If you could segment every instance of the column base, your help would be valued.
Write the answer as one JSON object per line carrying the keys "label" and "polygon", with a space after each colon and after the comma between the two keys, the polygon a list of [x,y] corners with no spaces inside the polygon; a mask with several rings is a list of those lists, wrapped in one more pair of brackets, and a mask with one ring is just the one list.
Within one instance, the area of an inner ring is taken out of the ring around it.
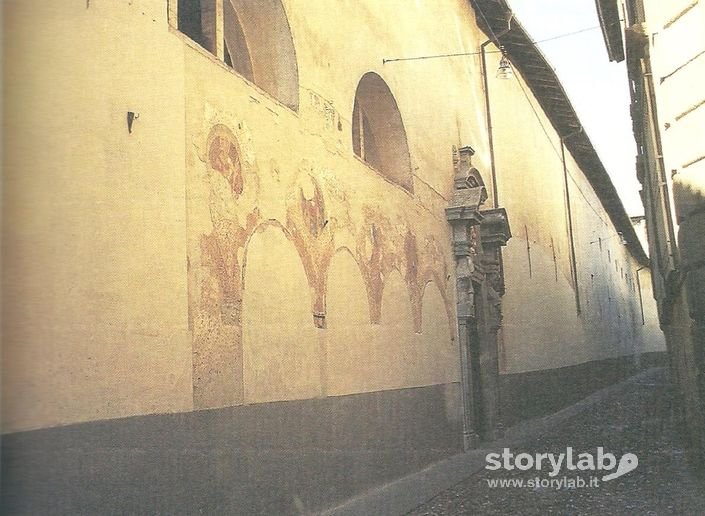
{"label": "column base", "polygon": [[464,451],[469,451],[477,448],[480,441],[479,435],[471,431],[465,431],[463,434]]}

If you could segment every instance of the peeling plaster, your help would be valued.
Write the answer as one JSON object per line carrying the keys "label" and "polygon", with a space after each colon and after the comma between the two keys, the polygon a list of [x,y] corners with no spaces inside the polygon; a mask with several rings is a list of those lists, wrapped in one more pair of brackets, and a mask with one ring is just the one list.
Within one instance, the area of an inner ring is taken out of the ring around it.
{"label": "peeling plaster", "polygon": [[[196,405],[202,407],[224,402],[233,404],[242,403],[242,304],[248,245],[253,235],[272,226],[278,227],[295,246],[309,284],[311,303],[311,324],[320,329],[325,328],[327,278],[331,260],[337,250],[336,239],[346,234],[354,242],[353,257],[358,264],[367,290],[371,324],[380,324],[385,279],[395,270],[400,272],[406,284],[413,316],[413,331],[421,334],[423,293],[428,282],[435,282],[441,294],[453,336],[453,310],[448,275],[448,258],[431,234],[419,236],[406,218],[390,219],[385,205],[364,204],[360,212],[353,213],[346,193],[337,187],[333,173],[306,159],[302,160],[291,181],[283,182],[279,164],[270,160],[271,179],[266,181],[268,199],[282,198],[285,208],[285,220],[264,219],[260,209],[263,199],[255,157],[248,140],[249,133],[243,123],[238,123],[236,131],[222,123],[215,123],[209,130],[204,149],[199,155],[207,173],[203,176],[207,182],[212,230],[200,236],[200,269],[206,273],[192,302],[198,304],[190,310],[197,313],[194,323],[194,395]],[[223,389],[230,389],[231,393],[224,396]]]}

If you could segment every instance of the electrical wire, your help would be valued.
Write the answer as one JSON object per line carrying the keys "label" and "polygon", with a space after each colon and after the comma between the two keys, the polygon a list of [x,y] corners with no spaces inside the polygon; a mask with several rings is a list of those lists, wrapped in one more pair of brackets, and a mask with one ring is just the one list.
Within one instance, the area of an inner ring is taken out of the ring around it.
{"label": "electrical wire", "polygon": [[[460,53],[453,53],[412,57],[402,58],[387,58],[383,59],[383,64],[402,61],[411,61],[432,59],[479,55],[482,52],[464,52]],[[595,26],[587,27],[578,30],[553,36],[539,40],[531,40],[531,43],[536,45],[556,40],[594,30],[599,29],[599,25]],[[497,45],[497,39],[494,32],[490,29],[492,39]],[[485,53],[501,53],[501,50],[490,50]],[[618,22],[612,22],[615,23],[619,23],[623,20],[619,20]]]}
{"label": "electrical wire", "polygon": [[[571,32],[565,33],[543,39],[542,40],[532,41],[532,43],[537,44],[543,43],[571,36],[590,31],[595,30],[600,28],[600,25],[588,27]],[[612,24],[620,23],[622,20],[617,21],[619,22],[613,22]]]}
{"label": "electrical wire", "polygon": [[[559,159],[562,160],[561,155],[530,98],[519,78],[515,74],[515,78],[545,135],[551,146]],[[479,55],[482,52],[464,52],[462,53],[454,53],[404,58],[383,59],[383,64],[392,62],[407,61],[425,60],[429,59]],[[539,40],[531,40],[531,43],[536,45],[572,36],[594,30],[599,29],[601,25],[596,25],[557,35]],[[565,167],[572,182],[583,198],[586,203],[606,227],[610,224],[603,218],[599,212],[593,205],[583,191],[569,167]],[[491,38],[498,47],[499,42],[495,32],[492,29],[490,24],[481,9],[477,9],[480,14],[491,34]],[[502,50],[490,50],[485,53],[502,53]],[[608,25],[618,24],[625,20],[620,19]]]}
{"label": "electrical wire", "polygon": [[[529,105],[534,113],[546,137],[561,163],[562,161],[561,153],[555,145],[537,110],[523,85],[517,76],[515,75],[516,80]],[[595,208],[581,188],[569,167],[566,166],[566,170],[573,183],[585,201],[595,214],[605,225],[609,226],[609,224],[601,215],[596,208]]]}
{"label": "electrical wire", "polygon": [[[465,52],[463,53],[454,53],[434,55],[411,57],[403,58],[399,58],[383,59],[383,64],[392,62],[407,61],[423,60],[440,58],[444,58],[464,56],[470,56],[479,55],[481,52]],[[486,53],[501,53],[498,49],[497,51],[489,51]]]}

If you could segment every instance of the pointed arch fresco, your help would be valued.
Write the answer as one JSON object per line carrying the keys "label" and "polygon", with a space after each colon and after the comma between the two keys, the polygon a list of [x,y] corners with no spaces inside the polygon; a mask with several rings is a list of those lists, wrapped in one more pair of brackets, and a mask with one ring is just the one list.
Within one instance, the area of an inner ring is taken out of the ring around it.
{"label": "pointed arch fresco", "polygon": [[299,255],[294,245],[280,227],[270,224],[259,228],[249,240],[246,250],[246,266],[244,272],[242,317],[244,402],[251,403],[311,398],[321,395],[321,373],[320,352],[316,330],[312,322],[310,308],[311,304],[309,284]]}
{"label": "pointed arch fresco", "polygon": [[422,295],[422,315],[421,350],[419,354],[423,378],[429,383],[449,383],[459,381],[459,367],[457,342],[454,338],[451,330],[452,322],[449,318],[446,308],[446,304],[442,292],[437,282],[432,280],[425,283]]}

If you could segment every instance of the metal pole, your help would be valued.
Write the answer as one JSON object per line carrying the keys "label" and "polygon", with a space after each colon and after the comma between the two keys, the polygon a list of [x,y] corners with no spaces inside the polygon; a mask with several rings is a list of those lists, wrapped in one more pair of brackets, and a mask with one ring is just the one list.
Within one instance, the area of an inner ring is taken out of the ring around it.
{"label": "metal pole", "polygon": [[645,325],[645,320],[643,304],[643,300],[639,273],[642,270],[647,268],[643,266],[636,270],[636,276],[637,286],[639,298],[641,317],[642,321],[642,325]]}

